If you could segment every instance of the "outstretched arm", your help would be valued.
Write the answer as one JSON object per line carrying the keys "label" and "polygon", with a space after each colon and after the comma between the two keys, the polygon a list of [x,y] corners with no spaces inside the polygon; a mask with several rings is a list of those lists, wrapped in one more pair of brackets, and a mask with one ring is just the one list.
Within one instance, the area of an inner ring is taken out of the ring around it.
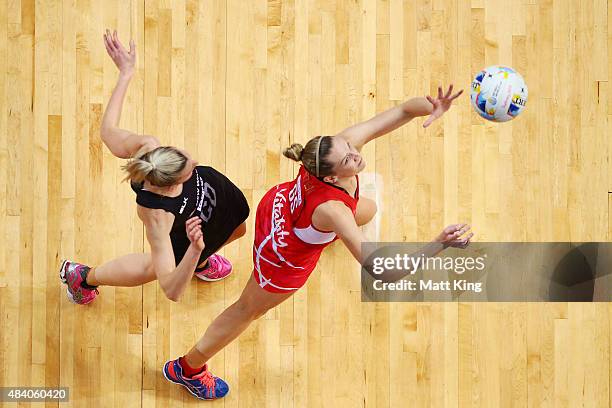
{"label": "outstretched arm", "polygon": [[385,111],[368,120],[350,127],[335,135],[340,136],[346,139],[359,150],[366,144],[378,137],[386,134],[394,130],[407,123],[416,117],[431,115],[424,123],[422,127],[428,127],[433,121],[439,117],[450,108],[452,101],[462,94],[462,90],[451,96],[453,87],[451,84],[447,92],[444,96],[440,87],[438,89],[438,97],[435,99],[430,96],[412,98],[401,104]]}
{"label": "outstretched arm", "polygon": [[130,158],[144,146],[149,146],[151,150],[159,146],[159,142],[155,137],[146,135],[139,135],[127,130],[118,127],[124,100],[130,81],[135,71],[136,49],[133,40],[130,41],[130,51],[128,52],[119,41],[116,30],[112,34],[107,30],[104,36],[104,41],[107,52],[119,70],[119,77],[103,116],[100,133],[102,140],[113,154],[120,158]]}
{"label": "outstretched arm", "polygon": [[[313,225],[318,229],[328,231],[334,231],[347,247],[354,257],[371,274],[371,259],[375,246],[369,246],[368,252],[364,252],[363,243],[368,242],[365,236],[356,223],[353,215],[349,208],[339,201],[329,201],[315,208],[312,219]],[[433,257],[448,247],[464,248],[468,246],[473,235],[470,225],[465,224],[456,224],[448,226],[433,240],[421,248],[411,256],[418,257],[422,255],[426,257]],[[395,282],[413,271],[405,269],[388,271],[376,278],[385,282]]]}

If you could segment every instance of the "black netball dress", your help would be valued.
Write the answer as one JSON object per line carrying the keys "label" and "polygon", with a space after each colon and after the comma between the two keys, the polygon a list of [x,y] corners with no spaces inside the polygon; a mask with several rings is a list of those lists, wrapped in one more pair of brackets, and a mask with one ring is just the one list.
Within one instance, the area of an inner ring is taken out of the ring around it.
{"label": "black netball dress", "polygon": [[197,264],[199,264],[220,249],[236,228],[246,220],[249,214],[249,207],[246,199],[238,187],[233,184],[226,176],[211,167],[205,166],[197,166],[194,170],[190,179],[183,183],[183,189],[181,195],[174,197],[163,196],[143,189],[143,183],[131,183],[131,187],[137,193],[136,202],[143,207],[154,209],[162,209],[176,215],[170,234],[176,265],[180,263],[190,244],[186,231],[185,222],[193,216],[199,216],[202,220],[202,228],[205,247]]}

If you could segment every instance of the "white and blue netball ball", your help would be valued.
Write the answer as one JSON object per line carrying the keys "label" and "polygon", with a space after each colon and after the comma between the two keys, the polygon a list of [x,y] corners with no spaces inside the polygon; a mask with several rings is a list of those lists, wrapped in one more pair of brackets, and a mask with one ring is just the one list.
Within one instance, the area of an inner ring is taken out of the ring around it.
{"label": "white and blue netball ball", "polygon": [[482,117],[488,120],[496,122],[504,122],[512,120],[520,114],[525,108],[528,96],[528,89],[522,76],[512,68],[497,65],[488,67],[481,71],[475,76],[471,86],[471,103],[476,112]]}

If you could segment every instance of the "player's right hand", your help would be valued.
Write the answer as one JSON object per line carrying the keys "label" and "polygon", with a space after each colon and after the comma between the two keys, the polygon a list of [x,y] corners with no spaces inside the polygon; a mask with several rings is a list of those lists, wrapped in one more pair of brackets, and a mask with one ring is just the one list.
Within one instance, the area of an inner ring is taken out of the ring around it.
{"label": "player's right hand", "polygon": [[134,41],[130,39],[130,48],[128,52],[119,39],[116,30],[112,33],[107,29],[103,36],[104,42],[107,52],[121,73],[126,74],[131,76],[135,72],[136,54],[136,47]]}

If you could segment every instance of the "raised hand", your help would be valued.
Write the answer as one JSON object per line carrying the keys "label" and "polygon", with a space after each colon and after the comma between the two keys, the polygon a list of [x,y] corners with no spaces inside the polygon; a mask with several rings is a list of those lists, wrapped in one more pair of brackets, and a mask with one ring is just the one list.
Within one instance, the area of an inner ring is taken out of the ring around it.
{"label": "raised hand", "polygon": [[130,39],[130,48],[129,52],[127,51],[118,38],[117,32],[115,29],[112,35],[108,28],[103,36],[105,45],[107,52],[121,73],[130,75],[134,73],[136,58],[136,47],[134,41]]}
{"label": "raised hand", "polygon": [[471,226],[464,224],[454,224],[448,226],[440,233],[436,239],[437,242],[442,243],[446,247],[466,248],[469,244],[471,239],[474,235],[471,231]]}
{"label": "raised hand", "polygon": [[186,229],[187,235],[191,243],[197,250],[202,251],[205,246],[203,239],[203,233],[201,228],[201,224],[202,220],[199,216],[194,216],[186,221]]}
{"label": "raised hand", "polygon": [[459,97],[463,92],[461,89],[457,94],[451,96],[453,88],[453,83],[449,87],[447,92],[443,96],[442,92],[442,88],[438,86],[438,95],[436,99],[435,99],[428,95],[426,98],[433,106],[433,110],[431,114],[428,118],[423,124],[424,128],[428,127],[432,122],[441,116],[451,107],[452,101]]}

